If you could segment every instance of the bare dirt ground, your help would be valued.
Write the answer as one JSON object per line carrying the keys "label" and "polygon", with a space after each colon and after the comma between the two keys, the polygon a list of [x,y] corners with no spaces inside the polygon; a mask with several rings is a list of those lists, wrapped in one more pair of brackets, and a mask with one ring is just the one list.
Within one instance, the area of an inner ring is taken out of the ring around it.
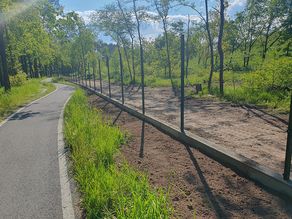
{"label": "bare dirt ground", "polygon": [[141,148],[141,132],[143,123],[136,118],[124,112],[94,95],[90,95],[89,100],[92,105],[102,110],[105,117],[110,118],[112,122],[120,127],[123,131],[127,131],[131,136],[129,142],[121,148],[122,156],[126,158],[133,167],[146,173],[149,177],[150,183],[155,187],[162,187],[169,190],[169,196],[174,208],[174,214],[173,218],[185,218],[189,219],[198,218],[282,218],[292,218],[292,202],[287,200],[283,200],[263,189],[254,183],[240,176],[230,169],[225,167],[209,158],[195,149],[190,148],[180,143],[147,124],[145,126],[144,143],[144,147]]}
{"label": "bare dirt ground", "polygon": [[[288,116],[284,115],[282,119],[278,119],[273,116],[256,109],[250,109],[226,102],[219,101],[214,98],[186,98],[185,107],[185,129],[223,147],[253,160],[275,172],[282,174],[284,166],[287,131],[287,124]],[[145,87],[146,110],[146,114],[150,115],[165,121],[174,125],[179,126],[180,120],[180,102],[179,98],[175,96],[171,88],[157,88]],[[137,109],[141,110],[141,90],[136,87],[125,87],[125,103],[130,106]],[[121,101],[121,90],[120,86],[111,84],[112,93],[112,97]],[[106,82],[103,82],[103,93],[108,95],[108,87]],[[95,84],[99,89],[99,81]],[[91,84],[93,88],[93,80]]]}

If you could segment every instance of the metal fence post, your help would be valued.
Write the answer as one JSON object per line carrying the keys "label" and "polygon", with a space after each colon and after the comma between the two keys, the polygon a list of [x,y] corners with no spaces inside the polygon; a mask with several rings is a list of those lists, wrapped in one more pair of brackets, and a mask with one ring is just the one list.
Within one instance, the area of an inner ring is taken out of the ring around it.
{"label": "metal fence post", "polygon": [[82,87],[84,84],[84,74],[85,73],[81,72],[81,81]]}
{"label": "metal fence post", "polygon": [[284,175],[284,180],[289,180],[290,178],[291,165],[292,147],[292,95],[291,95],[290,112],[289,117],[288,132],[287,141],[286,150],[285,163],[284,172],[283,177]]}
{"label": "metal fence post", "polygon": [[123,66],[121,53],[119,51],[119,58],[120,66],[120,70],[121,84],[122,99],[122,104],[124,104],[124,93],[123,78]]}
{"label": "metal fence post", "polygon": [[108,84],[109,96],[111,99],[111,91],[110,76],[110,71],[109,62],[109,58],[107,55],[106,60],[107,69],[108,79]]}
{"label": "metal fence post", "polygon": [[141,71],[141,87],[142,89],[141,88],[142,96],[142,113],[145,114],[145,89],[144,74],[144,55],[143,48],[140,44],[140,61],[141,67],[140,65]]}
{"label": "metal fence post", "polygon": [[99,73],[100,87],[100,92],[103,93],[102,86],[102,80],[101,67],[101,63],[99,58],[98,63],[99,69]]}
{"label": "metal fence post", "polygon": [[90,64],[88,62],[88,72],[89,84],[89,88],[91,88],[91,81],[90,68]]}
{"label": "metal fence post", "polygon": [[87,88],[87,72],[86,65],[84,66],[85,74],[85,85]]}
{"label": "metal fence post", "polygon": [[[95,72],[93,70],[93,74],[94,86],[94,90],[96,90],[96,79]],[[96,66],[95,65],[95,67],[96,67]]]}
{"label": "metal fence post", "polygon": [[185,95],[184,92],[184,80],[185,74],[184,76],[185,66],[185,41],[183,33],[181,36],[181,99],[180,113],[181,119],[181,125],[180,123],[181,132],[184,132],[184,107],[185,109],[184,102]]}

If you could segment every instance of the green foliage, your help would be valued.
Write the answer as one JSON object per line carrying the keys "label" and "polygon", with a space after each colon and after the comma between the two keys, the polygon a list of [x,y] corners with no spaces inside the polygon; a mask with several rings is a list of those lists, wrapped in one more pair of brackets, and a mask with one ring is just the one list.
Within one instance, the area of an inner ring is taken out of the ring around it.
{"label": "green foliage", "polygon": [[72,156],[75,178],[79,184],[80,191],[83,195],[83,205],[86,211],[87,218],[150,218],[169,218],[171,211],[168,205],[167,198],[163,195],[162,191],[155,191],[151,189],[146,176],[140,173],[135,171],[124,163],[118,166],[114,163],[114,157],[118,152],[119,146],[125,142],[124,136],[117,127],[112,126],[106,123],[102,118],[101,112],[89,107],[86,97],[82,91],[78,90],[73,96],[65,110],[65,134],[66,140],[72,151]]}
{"label": "green foliage", "polygon": [[5,94],[4,89],[0,88],[0,120],[2,119],[9,114],[14,110],[20,106],[29,102],[34,99],[38,98],[54,90],[55,88],[52,84],[48,83],[41,83],[41,79],[34,79],[28,81],[22,85],[17,87],[12,87],[10,92],[6,93]]}
{"label": "green foliage", "polygon": [[171,81],[168,79],[166,79],[158,77],[152,76],[147,76],[149,77],[145,77],[145,86],[154,87],[171,87]]}
{"label": "green foliage", "polygon": [[265,64],[261,69],[249,74],[245,77],[245,86],[250,88],[253,89],[257,89],[268,92],[277,92],[292,89],[292,58],[282,58],[280,59],[271,61]]}
{"label": "green foliage", "polygon": [[27,80],[27,75],[25,73],[21,72],[17,73],[16,75],[10,76],[9,75],[9,79],[11,86],[20,86],[24,84]]}
{"label": "green foliage", "polygon": [[[276,60],[270,61],[265,63],[260,70],[258,70],[244,74],[240,73],[236,73],[235,83],[225,83],[225,93],[223,98],[236,103],[247,104],[253,104],[270,108],[275,109],[280,112],[288,112],[290,108],[290,98],[292,86],[292,58],[282,58]],[[219,95],[218,87],[213,87],[212,93],[216,95]],[[231,74],[227,74],[227,78],[230,78]]]}

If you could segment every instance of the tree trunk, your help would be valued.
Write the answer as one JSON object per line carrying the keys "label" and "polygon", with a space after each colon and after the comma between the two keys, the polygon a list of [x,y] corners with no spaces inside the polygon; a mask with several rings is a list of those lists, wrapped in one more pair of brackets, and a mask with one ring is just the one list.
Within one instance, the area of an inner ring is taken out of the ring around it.
{"label": "tree trunk", "polygon": [[222,47],[223,34],[224,26],[224,0],[220,0],[220,23],[218,39],[218,50],[220,61],[219,67],[220,69],[219,73],[220,89],[220,95],[223,96],[224,94],[224,53]]}
{"label": "tree trunk", "polygon": [[145,101],[144,84],[144,59],[143,46],[141,34],[140,29],[140,21],[139,19],[137,10],[136,5],[136,0],[133,0],[133,6],[136,20],[137,24],[137,29],[139,42],[140,50],[140,62],[141,78],[142,96],[142,113],[145,114]]}
{"label": "tree trunk", "polygon": [[188,73],[189,67],[189,61],[190,57],[189,52],[189,47],[190,31],[190,15],[188,15],[188,19],[187,30],[187,35],[186,50],[186,78],[188,78],[188,77],[189,71]]}
{"label": "tree trunk", "polygon": [[8,42],[7,44],[6,42],[7,46],[7,49],[6,49],[8,52],[10,60],[10,62],[8,62],[8,71],[11,75],[15,75],[17,74],[17,70],[15,68],[15,61],[13,55],[12,49],[10,44],[9,44],[9,38],[8,31],[7,27],[3,28],[5,29],[6,41],[7,42]]}
{"label": "tree trunk", "polygon": [[134,46],[134,40],[135,39],[131,38],[131,46],[132,60],[132,65],[133,77],[133,81],[135,85],[136,82],[136,74],[135,65],[135,61]]}
{"label": "tree trunk", "polygon": [[247,43],[245,39],[244,41],[244,56],[243,63],[243,67],[246,67],[246,55]]}
{"label": "tree trunk", "polygon": [[131,68],[131,67],[128,54],[127,48],[126,48],[124,40],[122,40],[123,45],[123,49],[125,54],[126,59],[129,72],[130,78],[131,83],[133,79]]}
{"label": "tree trunk", "polygon": [[0,60],[0,87],[3,87],[4,86],[3,81],[3,74],[2,67],[1,58]]}
{"label": "tree trunk", "polygon": [[38,65],[36,57],[34,60],[34,69],[35,73],[34,73],[36,78],[39,78],[40,77]]}
{"label": "tree trunk", "polygon": [[172,79],[172,71],[170,57],[170,51],[169,47],[168,34],[166,25],[166,21],[164,19],[163,21],[163,27],[165,35],[166,48],[167,56],[168,73],[169,78]]}
{"label": "tree trunk", "polygon": [[29,56],[29,65],[31,78],[35,78],[36,77],[34,73],[35,73],[33,68],[33,64],[31,56]]}
{"label": "tree trunk", "polygon": [[286,53],[287,58],[289,55],[291,42],[289,42],[287,46]]}
{"label": "tree trunk", "polygon": [[2,66],[3,78],[3,83],[5,90],[5,91],[9,91],[11,88],[9,80],[7,65],[6,49],[4,35],[5,25],[3,21],[1,22],[0,23],[0,53]]}
{"label": "tree trunk", "polygon": [[268,49],[269,31],[270,33],[271,22],[269,22],[265,35],[265,38],[263,50],[262,59],[265,60],[267,51]]}
{"label": "tree trunk", "polygon": [[210,69],[208,85],[208,90],[210,94],[211,90],[212,80],[214,68],[214,56],[213,41],[210,30],[209,25],[209,19],[208,4],[208,0],[205,0],[206,19],[206,28],[208,36],[210,52]]}

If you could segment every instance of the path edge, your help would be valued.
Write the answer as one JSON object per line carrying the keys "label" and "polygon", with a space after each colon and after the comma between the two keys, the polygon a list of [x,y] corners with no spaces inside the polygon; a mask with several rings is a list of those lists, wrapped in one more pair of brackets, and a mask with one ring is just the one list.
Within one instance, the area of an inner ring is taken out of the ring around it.
{"label": "path edge", "polygon": [[75,219],[75,215],[74,211],[72,198],[70,184],[70,180],[68,174],[68,168],[66,156],[67,155],[65,147],[64,136],[63,125],[64,127],[64,112],[66,107],[72,96],[72,94],[66,101],[61,111],[58,123],[58,149],[59,171],[60,179],[61,193],[62,205],[63,219]]}
{"label": "path edge", "polygon": [[0,123],[0,129],[3,126],[9,121],[17,114],[24,110],[26,108],[30,106],[38,101],[39,101],[51,95],[59,90],[59,88],[55,87],[57,88],[53,91],[44,96],[37,99],[31,102],[20,108],[10,115],[4,120],[1,122]]}

